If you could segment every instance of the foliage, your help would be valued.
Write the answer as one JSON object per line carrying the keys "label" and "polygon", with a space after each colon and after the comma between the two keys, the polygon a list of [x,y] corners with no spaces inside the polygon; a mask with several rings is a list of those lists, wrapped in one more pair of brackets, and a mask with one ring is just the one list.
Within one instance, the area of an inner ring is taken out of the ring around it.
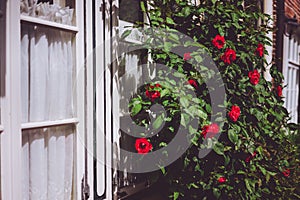
{"label": "foliage", "polygon": [[[130,107],[132,116],[137,124],[160,130],[157,136],[149,139],[153,146],[153,151],[168,145],[176,133],[180,125],[185,127],[187,138],[193,143],[183,156],[171,165],[162,169],[163,179],[169,186],[169,197],[173,199],[257,199],[266,198],[295,199],[300,198],[299,190],[296,186],[299,182],[299,151],[292,138],[297,137],[298,125],[288,123],[289,118],[287,110],[283,106],[283,99],[278,87],[282,87],[283,77],[275,65],[267,62],[264,56],[268,53],[263,47],[273,44],[266,35],[271,29],[267,25],[271,18],[260,11],[258,0],[247,1],[237,0],[201,0],[197,6],[188,1],[174,0],[154,0],[142,2],[141,7],[148,17],[149,22],[147,26],[168,30],[169,34],[145,32],[150,36],[143,46],[149,49],[149,53],[154,61],[167,66],[169,70],[157,70],[157,78],[150,84],[143,86],[137,95],[131,99]],[[207,81],[214,78],[216,73],[207,66],[203,65],[205,57],[196,48],[204,49],[213,59],[221,75],[223,84],[217,85],[225,87],[227,96],[224,102],[217,102],[217,113],[212,110],[212,103],[217,101],[211,99],[210,92],[215,88],[208,88]],[[156,103],[161,104],[167,112],[156,115],[152,121],[145,112]],[[221,127],[219,137],[206,137],[210,124],[216,123]],[[265,81],[263,75],[267,65],[271,65],[272,82]],[[198,154],[201,147],[214,149],[204,158],[199,158]],[[173,30],[177,30],[193,39],[194,43],[185,41]],[[184,55],[176,55],[173,50],[184,46],[187,50]],[[199,119],[196,127],[188,124],[195,119]],[[151,48],[154,43],[157,48]],[[192,95],[191,91],[195,92],[196,96]]]}

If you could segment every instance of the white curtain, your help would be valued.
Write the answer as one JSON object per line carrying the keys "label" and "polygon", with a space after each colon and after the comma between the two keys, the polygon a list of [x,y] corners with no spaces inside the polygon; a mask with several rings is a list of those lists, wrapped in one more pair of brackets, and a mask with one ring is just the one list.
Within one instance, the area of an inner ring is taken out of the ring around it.
{"label": "white curtain", "polygon": [[[60,31],[47,29],[39,27],[34,29],[32,26],[22,26],[21,50],[22,74],[21,78],[22,86],[22,119],[24,123],[29,122],[34,122],[65,119],[73,117],[72,86],[74,63],[72,55],[72,34]],[[74,125],[68,125],[39,129],[35,129],[23,131],[22,141],[23,145],[23,200],[70,200],[72,197],[74,160]]]}
{"label": "white curtain", "polygon": [[59,126],[61,127],[56,127],[44,129],[29,130],[23,131],[22,141],[23,147],[23,167],[22,165],[23,173],[23,194],[22,196],[24,200],[70,200],[72,196],[74,161],[73,144],[74,130],[72,126]]}

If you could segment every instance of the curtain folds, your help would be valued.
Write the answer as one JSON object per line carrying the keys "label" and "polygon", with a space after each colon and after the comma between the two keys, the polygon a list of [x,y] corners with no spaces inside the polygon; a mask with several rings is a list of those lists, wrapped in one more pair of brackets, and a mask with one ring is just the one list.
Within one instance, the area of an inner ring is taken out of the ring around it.
{"label": "curtain folds", "polygon": [[22,116],[23,122],[32,122],[50,120],[56,120],[70,118],[74,116],[72,99],[73,87],[74,64],[73,55],[72,40],[73,34],[65,32],[40,28],[35,29],[31,26],[22,26],[21,50],[22,80]]}
{"label": "curtain folds", "polygon": [[22,193],[23,200],[71,200],[72,195],[74,164],[73,142],[74,138],[74,128],[71,126],[62,126],[53,128],[29,130],[23,131],[22,141],[23,147],[22,159],[23,167],[22,187],[23,195]]}
{"label": "curtain folds", "polygon": [[[74,116],[72,99],[73,93],[72,83],[74,71],[74,67],[72,42],[73,34],[39,27],[28,26],[22,25],[21,44],[21,60],[22,74],[21,78],[22,100],[22,119],[23,123],[30,122],[49,121],[71,118]],[[74,136],[75,130],[73,125],[69,125],[38,129],[27,130],[22,132],[23,164],[23,200],[70,200],[72,196],[74,159]]]}

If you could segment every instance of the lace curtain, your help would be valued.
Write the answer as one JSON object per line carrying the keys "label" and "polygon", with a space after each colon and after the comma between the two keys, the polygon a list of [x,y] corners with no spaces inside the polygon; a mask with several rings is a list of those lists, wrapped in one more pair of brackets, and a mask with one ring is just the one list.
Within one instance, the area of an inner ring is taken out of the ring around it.
{"label": "lace curtain", "polygon": [[[74,74],[74,63],[72,45],[73,34],[60,31],[38,27],[22,25],[21,43],[22,93],[22,122],[28,122],[49,121],[70,118],[74,116],[74,112],[72,98],[73,94],[72,81]],[[73,125],[67,125],[48,128],[27,130],[22,132],[23,164],[23,194],[22,196],[24,200],[50,200],[54,199],[59,200],[68,200],[72,199],[74,158],[74,129]]]}

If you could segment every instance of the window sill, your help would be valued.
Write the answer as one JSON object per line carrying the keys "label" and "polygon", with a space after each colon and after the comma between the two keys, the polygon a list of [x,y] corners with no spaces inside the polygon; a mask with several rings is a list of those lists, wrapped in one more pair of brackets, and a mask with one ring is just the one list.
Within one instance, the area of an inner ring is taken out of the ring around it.
{"label": "window sill", "polygon": [[23,123],[21,126],[22,130],[33,129],[40,128],[44,128],[56,126],[66,125],[75,124],[79,123],[79,120],[76,118],[69,118],[71,119],[67,119],[51,121],[33,122]]}
{"label": "window sill", "polygon": [[20,18],[22,23],[28,23],[34,25],[40,25],[56,29],[59,29],[65,31],[76,33],[78,32],[78,27],[64,24],[59,23],[46,20],[34,17],[23,15],[21,15]]}

